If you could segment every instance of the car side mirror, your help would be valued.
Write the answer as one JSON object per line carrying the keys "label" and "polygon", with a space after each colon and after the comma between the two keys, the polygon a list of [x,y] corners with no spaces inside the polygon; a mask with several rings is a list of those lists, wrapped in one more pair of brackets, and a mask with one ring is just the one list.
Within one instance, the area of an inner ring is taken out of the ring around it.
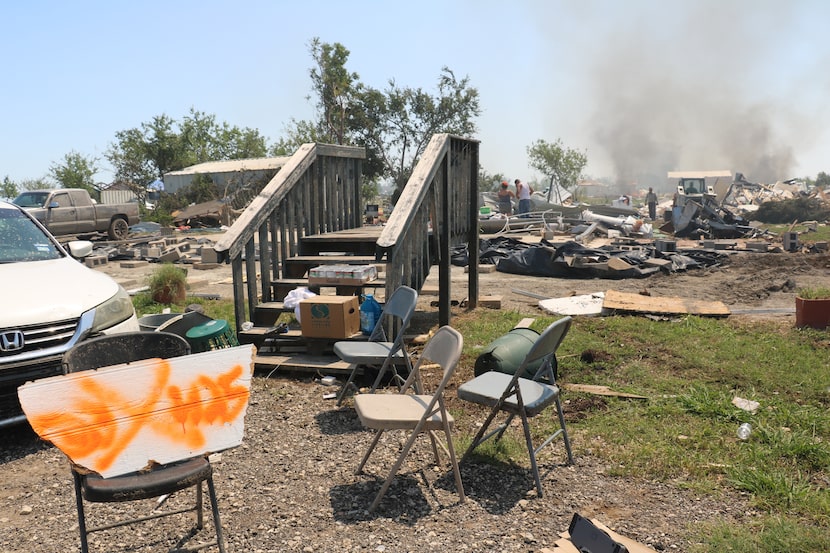
{"label": "car side mirror", "polygon": [[57,202],[55,201],[51,202],[50,202],[48,206],[49,209],[55,208],[59,208],[60,206],[61,205]]}
{"label": "car side mirror", "polygon": [[80,259],[90,255],[93,249],[93,245],[91,241],[83,240],[75,240],[67,243],[66,245],[72,258]]}

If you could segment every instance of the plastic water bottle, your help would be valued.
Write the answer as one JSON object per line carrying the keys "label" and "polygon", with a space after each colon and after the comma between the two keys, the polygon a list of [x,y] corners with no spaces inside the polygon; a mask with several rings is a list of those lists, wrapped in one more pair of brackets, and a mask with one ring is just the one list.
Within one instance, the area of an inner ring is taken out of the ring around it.
{"label": "plastic water bottle", "polygon": [[744,423],[739,426],[737,431],[737,435],[739,439],[744,441],[748,439],[751,433],[752,428],[749,423]]}
{"label": "plastic water bottle", "polygon": [[360,326],[361,332],[365,335],[371,335],[380,317],[382,310],[381,306],[374,298],[372,294],[366,294],[363,302],[360,306]]}

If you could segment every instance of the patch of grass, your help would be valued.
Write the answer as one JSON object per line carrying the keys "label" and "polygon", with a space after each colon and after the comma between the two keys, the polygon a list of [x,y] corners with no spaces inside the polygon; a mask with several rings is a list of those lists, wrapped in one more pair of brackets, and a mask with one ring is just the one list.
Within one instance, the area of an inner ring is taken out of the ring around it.
{"label": "patch of grass", "polygon": [[830,551],[830,536],[824,528],[807,524],[802,521],[785,517],[765,516],[741,526],[730,525],[725,523],[700,525],[696,534],[700,543],[692,548],[691,553],[704,553],[714,551],[721,553],[743,553],[751,551],[788,552],[817,552]]}
{"label": "patch of grass", "polygon": [[[799,241],[804,242],[809,242],[826,241],[830,240],[830,225],[824,224],[817,225],[815,231],[810,230],[809,226],[802,224],[797,224],[792,227],[792,232],[799,232]],[[777,235],[790,231],[791,224],[782,224],[772,225],[764,225],[763,228]]]}
{"label": "patch of grass", "polygon": [[[612,474],[633,478],[670,480],[676,485],[725,499],[747,497],[760,510],[762,522],[752,527],[690,525],[688,533],[701,543],[698,551],[759,551],[767,553],[793,550],[830,551],[830,374],[827,361],[830,344],[826,332],[801,330],[769,322],[689,317],[673,322],[659,322],[639,317],[576,318],[558,352],[560,383],[599,384],[649,397],[648,401],[603,397],[601,409],[595,409],[589,395],[565,391],[563,398],[575,455],[590,454],[606,460]],[[479,310],[452,320],[465,337],[465,353],[460,374],[469,375],[479,348],[508,331],[522,315]],[[499,461],[505,455],[517,463],[527,463],[521,433],[507,432],[516,443],[515,449],[503,444],[493,451],[481,450]],[[553,429],[555,416],[538,416],[531,422],[539,437]],[[761,407],[754,415],[731,404],[734,396],[758,401]],[[748,422],[754,427],[748,441],[741,441],[735,433],[742,422]],[[533,329],[541,330],[557,317],[538,317]],[[484,416],[471,411],[463,416]],[[562,447],[555,443],[546,450]]]}

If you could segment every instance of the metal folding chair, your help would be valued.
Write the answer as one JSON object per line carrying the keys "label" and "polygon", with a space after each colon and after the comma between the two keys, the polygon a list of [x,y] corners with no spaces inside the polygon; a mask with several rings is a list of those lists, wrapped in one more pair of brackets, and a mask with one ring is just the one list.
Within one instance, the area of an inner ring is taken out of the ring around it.
{"label": "metal folding chair", "polygon": [[[342,360],[351,364],[350,375],[338,395],[337,406],[341,405],[350,386],[353,386],[353,382],[360,366],[378,367],[378,373],[371,389],[372,394],[380,384],[387,370],[391,370],[393,378],[399,387],[405,380],[398,374],[397,366],[404,365],[409,373],[412,367],[410,359],[403,342],[403,336],[417,305],[418,294],[415,290],[407,286],[399,286],[386,301],[380,317],[368,341],[344,341],[336,342],[333,349],[336,355]],[[387,337],[387,330],[391,332]],[[421,390],[419,384],[417,390]]]}
{"label": "metal folding chair", "polygon": [[[363,425],[377,431],[357,470],[360,474],[384,431],[396,429],[411,431],[410,435],[369,509],[373,511],[377,507],[418,436],[428,431],[437,465],[439,461],[437,445],[441,445],[450,460],[461,503],[466,499],[451,436],[452,417],[447,411],[443,395],[444,389],[454,372],[461,354],[464,339],[457,330],[445,325],[439,329],[426,345],[421,356],[398,394],[362,394],[355,397],[355,409]],[[420,379],[420,371],[425,359],[442,366],[444,376],[433,395],[411,394],[406,392],[415,387],[415,382]],[[434,432],[440,430],[445,433],[446,447],[437,441]]]}
{"label": "metal folding chair", "polygon": [[[571,317],[564,317],[551,324],[539,337],[531,347],[522,363],[512,375],[495,371],[486,372],[459,386],[457,394],[460,399],[491,407],[491,411],[462,458],[462,463],[477,446],[493,436],[500,439],[515,416],[520,416],[538,494],[541,498],[543,491],[536,458],[539,451],[561,434],[564,442],[569,464],[574,462],[560,400],[560,391],[555,381],[556,351],[569,329],[572,321]],[[533,443],[528,420],[543,412],[551,404],[555,405],[559,421],[559,428],[536,448]],[[521,378],[527,366],[541,360],[542,362],[533,379]],[[504,423],[488,433],[488,429],[495,418],[502,410],[508,414]]]}

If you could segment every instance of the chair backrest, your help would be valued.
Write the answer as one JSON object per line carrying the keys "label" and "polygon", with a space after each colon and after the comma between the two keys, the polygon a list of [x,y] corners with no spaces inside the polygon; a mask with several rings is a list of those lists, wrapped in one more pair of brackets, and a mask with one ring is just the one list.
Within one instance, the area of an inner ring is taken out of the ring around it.
{"label": "chair backrest", "polygon": [[393,331],[395,336],[401,336],[408,325],[417,305],[418,296],[416,291],[410,287],[406,286],[399,286],[392,294],[385,303],[379,320],[370,336],[369,341],[387,341],[386,325],[390,325],[390,333]]}
{"label": "chair backrest", "polygon": [[521,365],[516,371],[514,381],[517,381],[520,376],[525,372],[526,367],[540,360],[544,360],[536,373],[536,379],[545,374],[552,384],[555,379],[553,365],[555,362],[555,353],[562,342],[570,327],[572,322],[572,317],[566,316],[556,321],[547,327],[531,347]]}
{"label": "chair backrest", "polygon": [[404,385],[401,389],[401,393],[405,393],[408,388],[420,380],[420,368],[427,361],[439,364],[443,370],[443,377],[434,394],[434,398],[440,396],[454,372],[460,358],[463,345],[463,336],[455,329],[449,326],[442,326],[427,343],[422,353]]}
{"label": "chair backrest", "polygon": [[190,353],[190,347],[187,341],[174,334],[163,332],[143,332],[139,331],[102,336],[78,343],[63,356],[62,362],[65,372],[69,373],[132,362],[144,359],[160,358],[164,359],[186,355]]}

